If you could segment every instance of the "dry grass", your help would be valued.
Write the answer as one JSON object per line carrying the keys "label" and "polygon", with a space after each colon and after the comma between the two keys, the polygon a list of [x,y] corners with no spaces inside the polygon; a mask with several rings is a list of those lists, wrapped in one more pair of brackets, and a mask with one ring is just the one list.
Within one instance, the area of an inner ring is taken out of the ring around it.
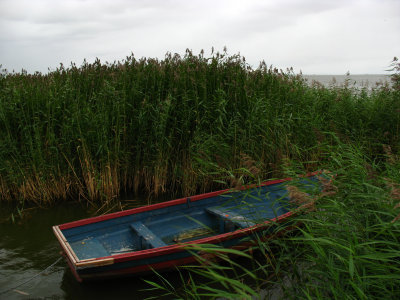
{"label": "dry grass", "polygon": [[257,163],[251,156],[244,153],[242,153],[240,154],[241,162],[241,167],[245,168],[253,177],[253,178],[257,178],[257,176],[259,176],[261,172],[260,168],[257,165]]}
{"label": "dry grass", "polygon": [[[390,197],[393,204],[394,204],[393,209],[396,210],[400,207],[400,184],[393,181],[393,179],[388,178],[384,178],[384,183],[385,181],[386,186],[389,190],[389,197]],[[382,145],[385,155],[386,161],[389,166],[393,168],[393,167],[396,168],[400,160],[399,159],[398,155],[394,154],[390,146],[386,144]],[[400,212],[391,222],[393,223],[399,220],[400,220]]]}
{"label": "dry grass", "polygon": [[[311,88],[290,69],[285,73],[263,64],[253,70],[240,55],[214,54],[210,57],[196,56],[189,51],[183,56],[168,54],[164,60],[127,58],[122,62],[103,64],[98,59],[92,64],[85,63],[81,66],[63,67],[47,74],[6,73],[0,75],[0,199],[37,201],[40,193],[45,192],[44,198],[63,196],[59,191],[48,191],[53,183],[66,181],[70,198],[107,202],[124,192],[156,196],[167,193],[181,196],[221,188],[213,180],[220,179],[234,188],[255,180],[282,176],[289,160],[301,161],[309,171],[319,168],[325,158],[324,147],[329,144],[334,145],[338,142],[327,135],[328,131],[334,132],[342,140],[349,143],[356,141],[366,145],[368,154],[374,156],[377,152],[373,145],[385,143],[389,161],[393,161],[392,150],[398,139],[398,112],[400,105],[396,91],[376,90],[370,94],[362,94],[346,89]],[[40,179],[49,182],[43,185],[35,175],[41,173]],[[225,173],[207,166],[219,166]],[[64,185],[55,184],[55,190]]]}
{"label": "dry grass", "polygon": [[[309,211],[316,211],[316,204],[317,200],[323,197],[332,196],[338,192],[338,188],[333,183],[334,176],[328,178],[324,176],[317,176],[322,188],[320,193],[316,195],[312,196],[306,192],[302,191],[296,186],[292,185],[287,185],[287,189],[289,193],[289,198],[291,201],[293,203],[302,210],[306,209]],[[326,174],[331,173],[328,171],[322,171]]]}
{"label": "dry grass", "polygon": [[53,203],[54,199],[63,200],[67,200],[71,196],[72,190],[71,192],[72,181],[70,178],[64,177],[56,179],[52,178],[49,180],[44,180],[37,174],[28,178],[20,185],[15,187],[14,191],[9,195],[14,199],[20,196],[20,199],[29,199],[37,205],[39,206],[48,205]]}
{"label": "dry grass", "polygon": [[304,210],[313,211],[316,209],[315,202],[316,201],[315,197],[311,197],[308,193],[302,191],[297,187],[292,185],[288,185],[287,188],[291,202],[295,204],[298,208],[298,210]]}
{"label": "dry grass", "polygon": [[[333,176],[329,178],[322,176],[318,176],[318,178],[322,186],[322,190],[320,196],[319,194],[319,198],[327,196],[331,196],[335,195],[338,191],[338,187],[333,184],[334,176]],[[327,174],[331,173],[328,171],[323,171],[323,173]]]}
{"label": "dry grass", "polygon": [[260,177],[261,173],[260,163],[255,160],[249,155],[242,152],[240,154],[239,168],[230,174],[229,178],[230,186],[234,189],[240,189],[247,181],[253,182]]}
{"label": "dry grass", "polygon": [[387,162],[392,165],[397,164],[395,163],[399,161],[399,158],[394,154],[390,145],[389,145],[383,144],[385,145],[382,145],[384,153],[385,153],[386,159]]}
{"label": "dry grass", "polygon": [[[400,208],[400,184],[394,182],[392,179],[388,178],[384,178],[386,186],[389,190],[389,196],[391,200],[392,203],[394,203],[393,209],[395,210],[399,208]],[[400,212],[391,222],[393,223],[399,220],[400,220]]]}

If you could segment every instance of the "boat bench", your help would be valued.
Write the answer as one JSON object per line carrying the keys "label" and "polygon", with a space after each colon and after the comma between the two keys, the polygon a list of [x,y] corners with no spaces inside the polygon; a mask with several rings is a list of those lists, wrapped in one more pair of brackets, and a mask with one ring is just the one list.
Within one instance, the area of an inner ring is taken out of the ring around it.
{"label": "boat bench", "polygon": [[130,224],[130,226],[138,235],[145,243],[141,243],[143,249],[154,248],[162,247],[168,245],[165,243],[158,237],[146,226],[142,223],[143,222],[138,221]]}
{"label": "boat bench", "polygon": [[[209,207],[205,209],[207,210],[206,211],[216,216],[225,221],[230,221],[236,225],[241,228],[245,228],[250,227],[256,225],[255,223],[249,220],[243,216],[239,214],[232,211],[223,211],[223,208],[219,207]],[[221,231],[223,231],[223,223],[221,227]]]}

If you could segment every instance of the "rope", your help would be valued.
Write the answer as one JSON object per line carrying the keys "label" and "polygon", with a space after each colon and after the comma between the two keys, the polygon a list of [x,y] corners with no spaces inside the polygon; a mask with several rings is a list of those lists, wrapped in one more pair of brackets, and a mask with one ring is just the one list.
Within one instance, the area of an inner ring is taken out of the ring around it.
{"label": "rope", "polygon": [[0,295],[2,295],[14,290],[23,285],[29,282],[40,275],[44,273],[50,269],[58,263],[63,257],[59,257],[55,262],[43,270],[27,280],[13,287],[6,290],[0,292]]}

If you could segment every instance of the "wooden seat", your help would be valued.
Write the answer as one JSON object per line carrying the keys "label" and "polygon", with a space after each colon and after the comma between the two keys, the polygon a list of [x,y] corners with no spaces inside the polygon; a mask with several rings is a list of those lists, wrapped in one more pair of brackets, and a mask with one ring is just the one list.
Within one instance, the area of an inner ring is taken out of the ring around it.
{"label": "wooden seat", "polygon": [[145,241],[145,244],[142,243],[142,248],[146,249],[151,248],[157,248],[165,246],[167,246],[167,244],[165,243],[158,237],[146,226],[141,222],[139,220],[138,222],[134,222],[130,224],[130,226],[138,235],[140,237]]}
{"label": "wooden seat", "polygon": [[209,207],[205,209],[207,210],[206,211],[224,220],[230,221],[235,224],[239,227],[241,228],[245,228],[250,227],[256,225],[255,223],[249,220],[243,216],[233,211],[224,211],[223,208],[219,207]]}

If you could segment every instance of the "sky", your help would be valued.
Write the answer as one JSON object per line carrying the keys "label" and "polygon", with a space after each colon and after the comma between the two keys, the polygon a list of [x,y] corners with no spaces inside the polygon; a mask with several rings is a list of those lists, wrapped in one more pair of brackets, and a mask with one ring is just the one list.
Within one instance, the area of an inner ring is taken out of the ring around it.
{"label": "sky", "polygon": [[84,59],[92,63],[97,57],[103,62],[121,61],[132,53],[138,58],[144,57],[163,58],[167,52],[184,55],[186,48],[197,54],[203,49],[206,56],[210,56],[212,48],[221,52],[225,46],[229,54],[241,54],[254,69],[263,60],[269,65],[285,69],[293,66],[295,73],[313,74],[385,74],[394,56],[400,56],[400,0],[212,0],[60,0],[0,0],[0,63],[3,69],[19,72],[23,69],[31,73],[38,71],[44,73],[55,69],[62,63],[66,66],[73,62],[80,66]]}

